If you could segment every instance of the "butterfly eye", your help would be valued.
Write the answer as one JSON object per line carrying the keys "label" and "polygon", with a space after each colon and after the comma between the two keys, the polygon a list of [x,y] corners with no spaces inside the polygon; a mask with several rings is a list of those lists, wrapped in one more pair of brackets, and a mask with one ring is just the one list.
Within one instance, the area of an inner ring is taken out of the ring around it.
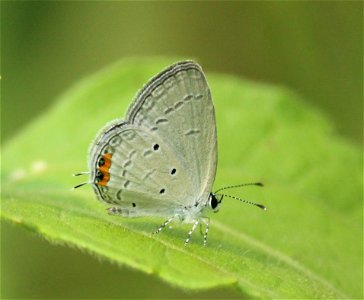
{"label": "butterfly eye", "polygon": [[156,143],[153,147],[153,148],[156,152],[159,148],[159,145],[157,144]]}
{"label": "butterfly eye", "polygon": [[100,167],[104,165],[105,163],[105,162],[104,158],[101,158],[98,163],[99,168]]}
{"label": "butterfly eye", "polygon": [[131,204],[133,205],[131,206],[136,207],[136,204],[134,203]]}
{"label": "butterfly eye", "polygon": [[218,202],[217,198],[213,195],[211,195],[211,197],[210,204],[212,209],[214,209],[218,206]]}
{"label": "butterfly eye", "polygon": [[103,179],[104,175],[101,171],[98,171],[96,175],[96,179],[97,181],[101,181]]}
{"label": "butterfly eye", "polygon": [[171,171],[171,175],[174,175],[176,173],[176,169],[174,167]]}
{"label": "butterfly eye", "polygon": [[165,193],[165,189],[161,189],[160,192],[160,194],[164,194]]}

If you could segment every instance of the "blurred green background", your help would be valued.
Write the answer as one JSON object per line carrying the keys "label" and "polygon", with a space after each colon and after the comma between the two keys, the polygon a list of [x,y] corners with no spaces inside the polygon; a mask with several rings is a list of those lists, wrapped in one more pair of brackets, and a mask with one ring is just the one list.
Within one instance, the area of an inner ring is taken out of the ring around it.
{"label": "blurred green background", "polygon": [[[48,108],[64,90],[78,80],[123,57],[163,55],[198,59],[206,72],[232,73],[246,78],[290,87],[330,117],[339,133],[358,145],[362,145],[363,39],[363,2],[154,2],[21,2],[1,1],[1,66],[2,88],[1,133],[2,145]],[[20,228],[2,223],[1,232],[1,298],[126,297],[233,297],[239,294],[223,290],[193,294],[172,288],[157,279],[126,268],[120,268],[69,248],[50,245],[40,238]]]}

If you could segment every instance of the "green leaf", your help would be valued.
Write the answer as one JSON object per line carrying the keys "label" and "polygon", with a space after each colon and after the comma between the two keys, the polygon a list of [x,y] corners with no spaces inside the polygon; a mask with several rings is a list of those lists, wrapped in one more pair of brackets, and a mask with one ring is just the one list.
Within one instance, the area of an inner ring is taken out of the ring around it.
{"label": "green leaf", "polygon": [[265,212],[231,199],[225,199],[219,214],[212,215],[208,246],[203,248],[201,236],[196,232],[188,248],[182,245],[190,226],[174,224],[172,230],[165,229],[159,236],[150,234],[163,220],[156,218],[127,219],[106,214],[106,205],[98,202],[89,186],[74,191],[70,188],[80,182],[80,177],[72,178],[71,173],[87,170],[87,149],[99,129],[108,121],[123,116],[136,91],[151,77],[173,61],[169,59],[124,60],[81,82],[64,94],[55,106],[8,143],[3,150],[1,214],[3,218],[20,224],[43,235],[52,242],[72,245],[120,264],[127,265],[159,277],[172,284],[187,289],[206,289],[221,286],[229,286],[250,297],[275,298],[362,298],[362,260],[361,157],[359,149],[334,135],[328,122],[293,93],[283,88],[255,83],[224,75],[207,74],[216,106],[219,152],[219,163],[215,188],[244,182],[263,181],[266,188],[249,187],[230,191],[236,195],[265,204],[269,209]]}

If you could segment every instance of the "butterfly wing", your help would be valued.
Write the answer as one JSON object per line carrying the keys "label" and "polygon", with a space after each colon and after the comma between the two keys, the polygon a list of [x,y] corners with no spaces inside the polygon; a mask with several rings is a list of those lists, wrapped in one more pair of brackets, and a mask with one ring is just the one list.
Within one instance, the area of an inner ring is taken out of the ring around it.
{"label": "butterfly wing", "polygon": [[101,131],[90,149],[90,157],[89,161],[94,189],[99,199],[123,208],[123,214],[129,216],[156,215],[169,216],[179,209],[207,200],[212,186],[216,170],[217,153],[216,148],[216,130],[214,110],[210,92],[204,75],[200,67],[192,62],[181,62],[172,66],[150,80],[147,84],[138,94],[128,111],[126,121],[117,120],[107,126]]}
{"label": "butterfly wing", "polygon": [[187,204],[192,205],[194,201],[202,201],[208,198],[214,181],[217,163],[217,140],[215,114],[210,90],[203,72],[199,65],[190,61],[184,61],[173,65],[149,81],[139,93],[127,112],[127,118],[129,122],[150,132],[156,132],[161,139],[171,148],[177,158],[188,172],[192,182],[194,194],[194,199],[188,199]]}

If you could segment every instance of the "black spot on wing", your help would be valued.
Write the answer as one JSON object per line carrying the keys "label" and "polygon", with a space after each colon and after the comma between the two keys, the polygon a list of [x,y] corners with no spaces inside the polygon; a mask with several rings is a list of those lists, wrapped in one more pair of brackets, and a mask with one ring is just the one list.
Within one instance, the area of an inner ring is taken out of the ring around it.
{"label": "black spot on wing", "polygon": [[103,159],[102,156],[98,162],[98,166],[100,167],[104,165],[105,163],[104,157]]}

